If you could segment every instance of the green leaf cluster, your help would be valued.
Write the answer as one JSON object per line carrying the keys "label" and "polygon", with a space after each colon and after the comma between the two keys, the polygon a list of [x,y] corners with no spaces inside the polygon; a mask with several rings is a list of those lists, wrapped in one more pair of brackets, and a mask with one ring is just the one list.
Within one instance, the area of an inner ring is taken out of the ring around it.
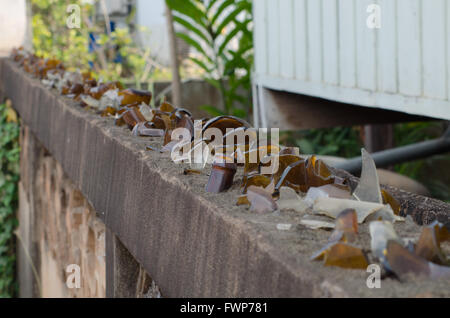
{"label": "green leaf cluster", "polygon": [[15,217],[15,212],[18,206],[19,157],[20,156],[19,137],[20,130],[19,125],[16,121],[10,120],[10,113],[12,109],[5,104],[0,104],[0,298],[9,297],[14,297],[17,292],[17,287],[15,281],[15,245],[14,232],[17,226],[17,221]]}
{"label": "green leaf cluster", "polygon": [[[109,33],[105,21],[96,18],[104,14],[99,11],[98,0],[91,1],[73,0],[31,0],[32,14],[33,47],[36,54],[46,58],[55,58],[61,60],[68,69],[72,71],[78,69],[84,70],[91,68],[95,77],[101,78],[105,81],[120,81],[131,84],[139,88],[142,82],[146,83],[158,77],[167,79],[171,73],[160,65],[156,65],[151,58],[149,50],[138,45],[135,40],[138,36],[134,33],[138,30],[144,34],[150,31],[131,25],[119,28]],[[69,4],[79,5],[81,12],[81,27],[77,29],[71,29],[67,27],[67,18],[71,15],[66,11]],[[93,52],[89,52],[90,34],[95,34],[96,38]],[[132,10],[126,21],[132,21],[136,10]],[[122,59],[117,59],[119,53]]]}
{"label": "green leaf cluster", "polygon": [[222,99],[222,105],[202,105],[201,108],[207,111],[212,115],[218,115],[227,114],[242,117],[248,119],[251,113],[251,72],[254,58],[253,51],[252,0],[166,0],[169,7],[173,12],[175,23],[184,28],[187,32],[178,32],[177,36],[182,39],[190,46],[194,48],[197,54],[191,57],[191,61],[204,71],[204,79],[220,91]]}

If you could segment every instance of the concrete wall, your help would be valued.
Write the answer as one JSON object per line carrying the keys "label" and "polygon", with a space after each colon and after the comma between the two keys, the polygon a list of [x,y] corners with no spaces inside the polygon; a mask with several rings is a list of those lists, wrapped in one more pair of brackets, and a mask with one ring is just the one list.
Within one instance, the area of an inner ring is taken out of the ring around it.
{"label": "concrete wall", "polygon": [[[157,151],[146,151],[147,146],[162,147],[161,139],[135,138],[126,127],[116,127],[113,121],[82,108],[76,103],[44,87],[40,81],[31,77],[12,61],[0,59],[0,98],[9,97],[20,116],[22,124],[30,130],[38,141],[23,147],[39,154],[39,160],[28,160],[29,168],[23,168],[23,183],[21,192],[20,235],[28,248],[23,249],[19,269],[20,284],[27,284],[35,271],[48,285],[50,280],[40,273],[52,273],[60,276],[49,290],[61,291],[66,262],[79,261],[89,272],[89,288],[82,292],[98,296],[106,284],[106,296],[115,297],[217,297],[322,297],[326,296],[383,297],[415,296],[426,291],[433,295],[449,297],[448,280],[430,282],[417,280],[406,283],[391,279],[383,280],[384,289],[368,289],[366,285],[367,276],[365,271],[345,271],[335,268],[319,266],[310,260],[310,256],[328,242],[329,232],[309,230],[298,223],[298,217],[287,211],[265,215],[250,213],[247,207],[235,205],[236,199],[241,192],[238,177],[230,190],[219,195],[205,192],[204,187],[208,180],[208,173],[192,176],[183,174],[184,166],[175,165],[168,156]],[[387,188],[402,203],[402,215],[410,215],[417,223],[430,223],[435,219],[448,223],[450,208],[448,204],[393,188]],[[403,237],[415,237],[419,235],[419,227],[411,222],[396,230]],[[102,283],[102,261],[91,262],[94,256],[102,256],[102,236],[105,231],[105,284]],[[25,267],[27,255],[46,271]],[[70,183],[84,196],[85,202],[65,181],[59,184],[51,179],[58,180],[70,179]],[[276,224],[293,224],[289,231],[278,230]],[[79,202],[73,205],[82,214],[74,214],[69,202]],[[352,183],[359,182],[355,177],[347,176]],[[80,258],[75,258],[74,250],[80,250]],[[72,240],[71,232],[80,238]],[[35,224],[42,224],[44,232]],[[45,159],[50,153],[53,160]]]}
{"label": "concrete wall", "polygon": [[[23,127],[21,131],[21,180],[19,186],[20,205],[18,215],[20,227],[19,231],[22,242],[19,246],[19,252],[18,259],[20,283],[20,296],[25,297],[37,296],[48,297],[105,297],[106,272],[105,265],[105,226],[96,216],[95,212],[82,194],[67,177],[58,163],[36,139],[27,127]],[[81,288],[68,288],[66,282],[72,272],[67,273],[66,268],[72,264],[79,266]]]}
{"label": "concrete wall", "polygon": [[[63,298],[80,297],[99,298],[106,297],[106,242],[108,237],[113,252],[109,256],[111,263],[111,280],[115,282],[112,297],[161,297],[159,289],[146,272],[134,259],[120,241],[107,231],[104,224],[97,216],[93,208],[64,172],[61,166],[35,137],[28,127],[23,126],[20,134],[21,152],[21,180],[19,184],[19,198],[20,204],[18,214],[19,223],[18,236],[18,272],[20,297],[50,297]],[[74,272],[67,269],[71,265],[78,265],[80,270],[80,288],[71,288],[67,283]]]}

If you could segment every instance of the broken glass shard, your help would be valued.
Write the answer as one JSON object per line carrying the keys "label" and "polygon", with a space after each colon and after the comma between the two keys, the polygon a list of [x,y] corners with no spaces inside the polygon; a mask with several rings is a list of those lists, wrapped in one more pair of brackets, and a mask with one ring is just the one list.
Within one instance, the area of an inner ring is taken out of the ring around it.
{"label": "broken glass shard", "polygon": [[382,199],[378,175],[375,163],[369,153],[364,149],[361,150],[362,156],[362,170],[359,184],[358,185],[353,194],[353,195],[357,200],[362,201],[377,203],[383,203]]}

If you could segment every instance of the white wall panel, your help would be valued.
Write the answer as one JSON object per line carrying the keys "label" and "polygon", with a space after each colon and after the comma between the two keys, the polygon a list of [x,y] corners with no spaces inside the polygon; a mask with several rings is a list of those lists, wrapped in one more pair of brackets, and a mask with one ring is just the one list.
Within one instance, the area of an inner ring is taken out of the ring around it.
{"label": "white wall panel", "polygon": [[[257,84],[270,88],[315,96],[353,104],[371,107],[377,107],[433,117],[450,119],[450,2],[446,0],[255,0],[254,4],[255,22],[255,43],[256,67],[255,80]],[[381,8],[381,29],[368,29],[366,22],[369,15],[366,8],[371,4],[378,4]]]}

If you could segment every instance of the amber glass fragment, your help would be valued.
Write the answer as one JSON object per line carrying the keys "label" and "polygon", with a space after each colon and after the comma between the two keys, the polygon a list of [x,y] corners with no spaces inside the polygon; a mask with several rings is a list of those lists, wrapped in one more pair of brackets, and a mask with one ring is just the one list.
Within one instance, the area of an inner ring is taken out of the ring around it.
{"label": "amber glass fragment", "polygon": [[184,128],[188,130],[191,136],[191,140],[194,136],[194,123],[191,115],[183,110],[178,110],[170,117],[172,117],[172,121],[176,121],[173,125],[177,128]]}
{"label": "amber glass fragment", "polygon": [[318,160],[314,155],[308,160],[306,169],[307,173],[307,188],[302,192],[306,192],[310,187],[319,187],[328,184],[334,184],[334,179],[331,174],[331,172],[326,164],[322,160]]}
{"label": "amber glass fragment", "polygon": [[84,92],[84,88],[82,84],[76,83],[71,86],[69,92],[67,93],[77,96],[83,93]]}
{"label": "amber glass fragment", "polygon": [[105,93],[110,90],[119,89],[120,89],[121,85],[120,83],[116,82],[111,82],[107,83],[102,83],[97,86],[89,88],[88,95],[89,95],[95,99],[99,100],[103,95]]}
{"label": "amber glass fragment", "polygon": [[344,268],[355,269],[362,269],[366,270],[369,264],[366,257],[360,248],[344,243],[338,242],[331,246],[325,256],[324,265],[327,266],[336,266]]}
{"label": "amber glass fragment", "polygon": [[199,170],[193,169],[184,169],[183,174],[186,175],[199,175],[203,173]]}
{"label": "amber glass fragment", "polygon": [[[226,162],[226,159],[224,163],[213,163],[211,172],[206,189],[207,192],[218,193],[228,190],[233,184],[233,179],[237,169],[237,167],[235,163]],[[232,158],[227,158],[230,160]]]}
{"label": "amber glass fragment", "polygon": [[245,159],[244,168],[244,182],[243,184],[245,185],[247,178],[251,175],[260,173],[260,156],[258,148],[253,150],[245,151],[244,156],[244,161]]}
{"label": "amber glass fragment", "polygon": [[103,117],[114,116],[117,112],[118,111],[114,108],[109,106],[107,107],[101,112],[101,116]]}
{"label": "amber glass fragment", "polygon": [[87,95],[89,95],[90,89],[97,86],[97,81],[95,79],[91,79],[89,80],[85,80],[83,83],[83,93]]}
{"label": "amber glass fragment", "polygon": [[248,187],[253,186],[266,188],[271,182],[271,178],[267,176],[263,175],[253,175],[248,177],[245,184],[243,188],[243,193],[244,195],[247,191]]}
{"label": "amber glass fragment", "polygon": [[128,89],[120,91],[119,91],[118,95],[123,97],[121,104],[123,106],[135,103],[141,104],[142,103],[149,105],[152,97],[152,95],[150,92],[132,89]]}
{"label": "amber glass fragment", "polygon": [[336,219],[335,224],[335,228],[329,239],[330,242],[339,241],[350,242],[354,241],[357,233],[358,233],[358,229],[357,214],[355,210],[351,209],[346,209],[339,214]]}
{"label": "amber glass fragment", "polygon": [[173,125],[169,113],[162,112],[160,111],[156,111],[151,121],[153,128],[162,129],[164,130],[169,129],[173,129]]}
{"label": "amber glass fragment", "polygon": [[272,180],[276,183],[275,187],[275,191],[278,192],[282,186],[286,186],[291,188],[297,191],[301,191],[306,192],[307,183],[306,164],[305,160],[297,156],[289,155],[280,155],[279,158],[279,168],[277,172],[272,176]]}
{"label": "amber glass fragment", "polygon": [[190,111],[186,109],[182,108],[178,108],[171,112],[170,111],[170,116],[172,120],[176,120],[176,119],[180,120],[181,119],[185,116],[192,117],[192,115]]}
{"label": "amber glass fragment", "polygon": [[141,122],[145,122],[146,121],[144,116],[140,113],[139,109],[135,108],[131,108],[123,113],[122,116],[123,119],[130,129],[133,129],[136,124]]}
{"label": "amber glass fragment", "polygon": [[[280,148],[278,145],[263,145],[255,149],[249,149],[243,152],[244,164],[244,173],[243,184],[244,186],[248,177],[254,174],[260,174],[261,170],[260,168],[264,166],[268,167],[271,163],[271,159],[279,154]],[[251,145],[244,145],[245,150],[246,148]],[[242,147],[242,145],[237,145],[236,148]],[[275,161],[279,158],[274,158]]]}
{"label": "amber glass fragment", "polygon": [[449,240],[450,236],[448,231],[446,227],[441,223],[436,221],[431,224],[423,228],[421,235],[416,245],[415,252],[417,255],[429,261],[439,264],[445,265],[449,263],[446,256],[441,249],[440,243],[444,241]]}
{"label": "amber glass fragment", "polygon": [[227,133],[226,129],[229,128],[236,128],[243,127],[250,128],[250,124],[247,122],[239,118],[232,116],[220,116],[209,120],[203,127],[202,132],[202,136],[208,128],[216,128],[222,131],[223,136]]}
{"label": "amber glass fragment", "polygon": [[123,113],[121,114],[117,113],[115,118],[114,121],[115,125],[118,126],[122,126],[126,124],[123,118]]}
{"label": "amber glass fragment", "polygon": [[36,66],[36,70],[35,75],[41,79],[46,77],[48,71],[58,68],[63,68],[61,61],[54,59],[50,59],[48,60],[39,60],[39,61]]}
{"label": "amber glass fragment", "polygon": [[324,260],[324,266],[335,266],[344,268],[355,269],[367,269],[368,264],[367,259],[363,252],[360,248],[338,241],[327,244],[320,250],[311,256],[311,260]]}
{"label": "amber glass fragment", "polygon": [[171,113],[175,111],[175,107],[173,106],[169,103],[165,101],[160,105],[159,109],[160,111],[168,113]]}
{"label": "amber glass fragment", "polygon": [[386,256],[386,260],[388,264],[388,268],[394,272],[397,276],[401,277],[409,273],[412,273],[416,275],[421,275],[430,276],[430,268],[428,262],[424,259],[412,253],[405,248],[396,241],[389,241],[387,245]]}
{"label": "amber glass fragment", "polygon": [[248,200],[247,195],[240,195],[238,198],[236,205],[240,206],[243,205],[250,205],[250,202]]}
{"label": "amber glass fragment", "polygon": [[395,215],[399,215],[401,207],[399,202],[387,191],[382,189],[381,192],[384,204],[389,204],[391,207]]}

